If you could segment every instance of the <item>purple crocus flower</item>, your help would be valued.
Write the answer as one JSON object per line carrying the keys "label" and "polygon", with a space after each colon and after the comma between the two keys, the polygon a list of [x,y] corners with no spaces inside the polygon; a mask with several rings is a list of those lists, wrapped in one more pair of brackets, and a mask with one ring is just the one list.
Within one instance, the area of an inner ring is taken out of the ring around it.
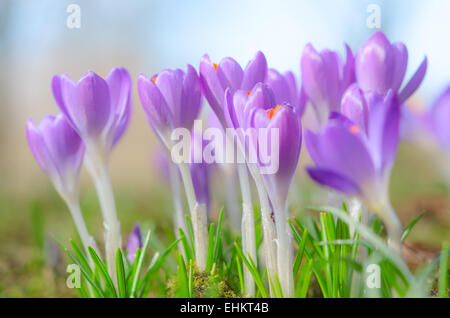
{"label": "purple crocus flower", "polygon": [[201,107],[201,90],[198,76],[196,70],[189,64],[186,72],[179,69],[174,70],[166,69],[155,75],[151,78],[147,78],[143,73],[138,77],[138,93],[148,121],[154,131],[163,142],[167,144],[168,135],[174,128],[183,127],[191,130],[193,125],[194,120],[198,117]]}
{"label": "purple crocus flower", "polygon": [[[267,258],[269,275],[274,276],[276,267],[284,295],[292,298],[294,293],[292,271],[293,260],[292,235],[287,222],[288,215],[286,202],[289,187],[298,162],[301,146],[301,126],[299,116],[290,105],[276,105],[273,92],[266,83],[258,83],[249,94],[242,90],[237,90],[233,96],[230,90],[226,90],[224,101],[224,116],[228,127],[237,129],[242,127],[246,136],[250,135],[250,140],[246,139],[244,135],[238,133],[238,139],[245,153],[251,153],[247,161],[249,168],[253,169],[254,165],[257,165],[264,178],[262,182],[271,202],[275,216],[277,248],[275,252],[270,246],[274,237],[270,236],[265,237],[266,243],[265,249],[270,258]],[[272,221],[268,219],[267,211],[262,212],[263,224],[265,236],[269,234],[270,225]],[[272,164],[274,160],[279,160],[276,169],[269,174],[264,169]],[[269,163],[263,158],[263,150],[271,157]],[[251,159],[252,152],[257,154],[257,162],[253,163]],[[276,265],[268,265],[275,261]],[[276,261],[271,259],[276,255]],[[278,133],[272,136],[273,131]],[[273,147],[278,147],[277,152]]]}
{"label": "purple crocus flower", "polygon": [[[301,124],[298,116],[292,107],[287,105],[278,105],[273,108],[268,109],[254,108],[251,112],[249,120],[249,126],[256,129],[266,128],[269,131],[273,129],[278,129],[278,143],[279,163],[277,171],[273,174],[265,174],[264,176],[267,182],[267,190],[272,203],[278,205],[278,209],[285,209],[285,206],[290,185],[297,166],[301,148],[302,132]],[[262,142],[267,142],[260,139],[260,136],[257,142],[258,150],[263,149]]]}
{"label": "purple crocus flower", "polygon": [[319,125],[323,124],[327,119],[331,111],[338,111],[341,104],[341,99],[343,94],[349,85],[353,83],[355,79],[354,70],[354,58],[351,50],[346,44],[346,62],[344,63],[336,52],[327,49],[317,52],[311,44],[307,44],[303,52],[301,60],[302,86],[302,90],[314,108]]}
{"label": "purple crocus flower", "polygon": [[60,109],[67,119],[70,124],[80,136],[83,140],[88,148],[95,148],[102,156],[107,157],[114,146],[122,136],[128,125],[131,113],[131,89],[132,85],[131,78],[126,69],[122,68],[113,68],[104,79],[90,70],[75,84],[67,74],[60,76],[55,75],[52,80],[52,88],[54,97]]}
{"label": "purple crocus flower", "polygon": [[400,92],[400,88],[404,78],[407,66],[408,54],[406,46],[400,42],[393,43],[391,44],[383,32],[377,30],[357,52],[355,60],[355,66],[356,78],[360,88],[366,91],[374,91],[380,94],[385,94],[391,89],[398,94],[398,101],[400,105],[410,97],[421,83],[425,75],[427,67],[427,58],[424,59],[413,76]]}
{"label": "purple crocus flower", "polygon": [[77,199],[80,169],[83,162],[85,146],[78,135],[69,124],[64,116],[61,114],[57,116],[48,115],[43,118],[37,127],[31,118],[27,121],[26,133],[30,149],[36,161],[40,167],[49,177],[59,194],[66,200],[72,201]]}
{"label": "purple crocus flower", "polygon": [[342,114],[332,113],[328,122],[317,134],[310,131],[306,131],[306,146],[312,159],[316,166],[307,168],[310,177],[318,183],[359,199],[373,212],[378,214],[386,224],[389,233],[394,243],[394,250],[399,252],[400,243],[401,225],[390,204],[388,190],[391,169],[395,158],[399,137],[399,128],[400,108],[396,96],[391,89],[385,96],[374,93],[365,93],[353,86],[346,93],[343,99]]}
{"label": "purple crocus flower", "polygon": [[127,246],[127,257],[130,263],[133,263],[135,259],[137,250],[138,249],[142,248],[143,245],[141,232],[140,228],[138,224],[135,224],[135,225],[132,231],[129,236]]}
{"label": "purple crocus flower", "polygon": [[229,57],[224,58],[217,64],[210,61],[209,55],[204,55],[201,61],[199,70],[200,74],[200,79],[203,93],[221,123],[225,126],[225,120],[223,114],[223,101],[225,90],[228,88],[233,94],[238,88],[246,92],[251,91],[256,83],[265,81],[267,71],[267,64],[266,59],[263,53],[258,51],[255,56],[248,64],[244,70],[241,67],[233,58]]}

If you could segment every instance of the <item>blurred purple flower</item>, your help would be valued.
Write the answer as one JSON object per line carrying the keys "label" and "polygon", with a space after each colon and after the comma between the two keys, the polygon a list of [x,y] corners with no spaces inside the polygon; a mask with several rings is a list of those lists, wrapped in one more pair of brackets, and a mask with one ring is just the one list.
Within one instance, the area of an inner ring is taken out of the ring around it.
{"label": "blurred purple flower", "polygon": [[137,250],[138,249],[142,248],[143,245],[141,232],[140,228],[138,224],[135,224],[135,225],[132,231],[129,236],[127,246],[127,257],[130,263],[133,263],[135,259]]}
{"label": "blurred purple flower", "polygon": [[307,44],[303,52],[301,60],[302,86],[302,91],[311,103],[315,111],[319,124],[323,124],[328,118],[330,112],[339,110],[342,96],[347,87],[354,82],[355,78],[354,71],[354,58],[351,50],[346,44],[346,62],[344,63],[336,52],[327,49],[317,52],[311,44]]}
{"label": "blurred purple flower", "polygon": [[379,210],[375,206],[386,201],[391,168],[395,158],[399,136],[399,129],[400,107],[392,90],[385,96],[372,93],[364,93],[353,85],[346,93],[343,99],[342,114],[333,113],[328,122],[318,134],[308,131],[306,133],[306,145],[310,155],[316,166],[306,168],[312,179],[319,183],[349,195],[358,197],[367,204],[369,209]]}
{"label": "blurred purple flower", "polygon": [[200,74],[200,80],[203,93],[222,125],[226,126],[223,114],[223,100],[225,91],[227,88],[233,93],[239,89],[248,92],[252,90],[256,83],[265,81],[267,71],[267,64],[266,59],[263,53],[258,51],[255,56],[248,64],[244,71],[241,67],[233,58],[229,57],[224,58],[217,64],[210,61],[209,55],[204,55],[201,61],[199,70]]}
{"label": "blurred purple flower", "polygon": [[436,100],[431,107],[423,116],[423,120],[425,127],[431,134],[437,144],[450,154],[450,87],[448,87]]}
{"label": "blurred purple flower", "polygon": [[55,75],[52,80],[52,89],[54,97],[61,111],[65,116],[70,124],[80,136],[88,147],[96,147],[106,158],[114,146],[122,136],[128,125],[131,113],[131,89],[132,85],[131,78],[126,69],[122,68],[113,68],[104,79],[90,70],[75,84],[67,74],[60,76]]}
{"label": "blurred purple flower", "polygon": [[380,94],[386,94],[390,88],[398,95],[398,101],[400,105],[411,96],[421,83],[425,75],[427,67],[427,60],[426,56],[410,80],[400,92],[400,88],[404,78],[407,66],[408,56],[407,49],[403,43],[399,42],[391,44],[383,32],[377,30],[358,51],[356,55],[355,64],[356,79],[361,89],[365,91],[374,91]]}
{"label": "blurred purple flower", "polygon": [[165,141],[168,133],[174,128],[183,127],[191,130],[193,125],[194,120],[198,117],[201,107],[201,90],[198,75],[194,68],[188,64],[186,72],[179,69],[174,70],[166,69],[155,75],[149,79],[143,74],[140,75],[137,82],[139,96],[148,121],[158,137]]}
{"label": "blurred purple flower", "polygon": [[81,166],[83,162],[85,146],[78,135],[69,124],[64,116],[61,114],[57,116],[46,115],[36,127],[32,119],[28,119],[26,130],[27,139],[31,151],[36,161],[40,167],[49,177],[57,190],[64,199],[74,199],[78,194],[79,174]]}

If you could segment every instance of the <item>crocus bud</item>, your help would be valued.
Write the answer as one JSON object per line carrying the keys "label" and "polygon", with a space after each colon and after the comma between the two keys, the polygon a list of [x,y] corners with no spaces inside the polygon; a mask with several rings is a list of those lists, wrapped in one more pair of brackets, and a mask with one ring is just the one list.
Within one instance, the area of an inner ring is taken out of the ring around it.
{"label": "crocus bud", "polygon": [[[397,101],[392,91],[386,96],[373,97],[359,103],[367,103],[369,111],[368,122],[365,131],[355,122],[341,114],[333,113],[329,121],[318,134],[307,130],[306,137],[306,145],[310,155],[317,167],[306,168],[312,179],[319,183],[349,195],[360,197],[369,207],[377,205],[381,201],[387,201],[387,189],[390,172],[396,153],[399,136],[399,125],[400,109]],[[361,122],[360,118],[357,122]]]}
{"label": "crocus bud", "polygon": [[52,88],[54,97],[61,111],[65,116],[72,127],[80,136],[89,149],[94,148],[104,157],[108,156],[114,146],[122,136],[128,125],[131,113],[131,78],[128,72],[123,68],[114,68],[110,72],[104,79],[90,70],[75,84],[67,74],[60,76],[55,75],[52,80]]}
{"label": "crocus bud", "polygon": [[175,128],[182,127],[191,130],[193,126],[194,120],[198,117],[201,107],[201,90],[198,76],[194,68],[188,64],[186,73],[180,69],[174,70],[166,69],[149,79],[142,73],[138,79],[138,93],[148,121],[151,127],[162,141],[167,145],[168,139],[168,134]]}
{"label": "crocus bud", "polygon": [[302,89],[307,98],[312,104],[316,112],[317,118],[320,124],[324,123],[327,119],[331,111],[335,111],[339,110],[342,96],[347,87],[354,82],[354,58],[350,48],[346,44],[346,62],[344,63],[336,52],[326,49],[318,53],[310,43],[304,49],[301,60],[302,84]]}
{"label": "crocus bud", "polygon": [[[302,130],[299,117],[291,106],[283,105],[278,105],[274,108],[269,109],[255,108],[252,112],[251,117],[249,120],[251,127],[257,129],[267,129],[267,134],[258,134],[258,152],[268,147],[270,150],[271,160],[278,160],[278,168],[272,173],[266,173],[264,176],[267,182],[267,189],[273,204],[279,204],[279,207],[284,208],[287,198],[289,188],[296,169],[300,154],[302,137]],[[272,137],[271,132],[272,128],[278,130],[278,139],[273,143],[271,139]],[[277,152],[272,149],[272,145],[279,148]],[[278,158],[274,158],[273,155],[278,155]],[[262,146],[264,142],[267,146]],[[261,153],[257,154],[260,158]]]}
{"label": "crocus bud", "polygon": [[66,200],[75,200],[78,194],[79,174],[84,155],[84,145],[77,133],[72,128],[68,123],[64,116],[60,114],[57,117],[49,115],[44,117],[41,121],[38,126],[35,126],[32,119],[27,122],[26,133],[30,149],[36,161],[40,167],[49,177],[59,194]]}
{"label": "crocus bud", "polygon": [[205,97],[221,123],[225,126],[225,120],[223,116],[223,104],[224,92],[228,87],[232,94],[240,88],[246,92],[251,90],[257,82],[263,82],[266,77],[267,71],[267,63],[264,54],[258,51],[255,56],[248,64],[244,71],[241,67],[235,60],[229,57],[223,59],[217,64],[210,61],[209,55],[204,55],[200,63],[199,71],[202,90]]}
{"label": "crocus bud", "polygon": [[408,58],[408,54],[406,46],[400,42],[393,43],[391,44],[383,32],[377,30],[357,52],[355,60],[355,70],[357,82],[362,90],[367,91],[374,91],[379,94],[386,94],[391,88],[395,93],[399,93],[399,103],[402,104],[418,87],[424,78],[427,66],[427,59],[425,58],[409,82],[408,82],[400,93],[399,91],[405,75]]}
{"label": "crocus bud", "polygon": [[135,224],[135,225],[132,231],[129,236],[127,246],[127,257],[130,263],[133,263],[135,259],[137,250],[138,249],[142,248],[143,245],[141,232],[140,228],[138,224]]}

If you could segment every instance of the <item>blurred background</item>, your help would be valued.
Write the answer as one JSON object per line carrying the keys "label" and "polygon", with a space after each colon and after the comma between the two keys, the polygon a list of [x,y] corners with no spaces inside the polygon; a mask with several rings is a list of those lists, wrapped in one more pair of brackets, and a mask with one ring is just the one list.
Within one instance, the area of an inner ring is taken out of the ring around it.
{"label": "blurred background", "polygon": [[[71,291],[59,286],[50,265],[55,262],[48,233],[66,238],[74,233],[69,213],[33,159],[26,143],[25,124],[30,116],[37,122],[47,113],[57,114],[58,110],[50,89],[50,79],[55,74],[68,73],[75,81],[89,69],[105,76],[112,67],[125,66],[134,80],[133,99],[133,115],[127,132],[114,151],[111,162],[111,171],[123,232],[128,232],[136,221],[170,229],[170,197],[152,158],[156,148],[156,139],[146,123],[135,88],[136,79],[141,72],[151,75],[165,68],[184,68],[188,62],[197,68],[202,55],[208,53],[212,59],[217,61],[226,56],[232,56],[244,66],[258,49],[264,52],[270,66],[283,71],[292,69],[299,79],[301,53],[306,43],[310,42],[318,49],[329,48],[344,53],[344,40],[354,51],[376,30],[367,27],[368,5],[375,4],[381,8],[381,28],[391,41],[403,41],[408,48],[409,58],[406,78],[410,77],[426,54],[429,62],[425,80],[411,102],[425,108],[450,82],[450,42],[447,37],[450,30],[450,2],[443,0],[399,0],[393,1],[327,0],[244,0],[193,0],[189,1],[169,0],[70,0],[0,0],[0,296],[40,296],[71,295]],[[424,210],[426,214],[411,237],[411,242],[427,251],[439,248],[443,240],[450,240],[450,214],[448,192],[430,155],[410,144],[401,145],[392,180],[393,202],[404,224]],[[89,180],[83,172],[81,197],[88,224],[94,228],[100,225],[97,201]],[[81,10],[81,27],[71,29],[66,26],[69,4],[78,4]],[[306,188],[317,189],[302,174],[301,162],[298,177],[306,182],[295,183],[294,192]],[[34,257],[37,249],[47,255],[44,260]],[[55,284],[47,284],[50,278]]]}

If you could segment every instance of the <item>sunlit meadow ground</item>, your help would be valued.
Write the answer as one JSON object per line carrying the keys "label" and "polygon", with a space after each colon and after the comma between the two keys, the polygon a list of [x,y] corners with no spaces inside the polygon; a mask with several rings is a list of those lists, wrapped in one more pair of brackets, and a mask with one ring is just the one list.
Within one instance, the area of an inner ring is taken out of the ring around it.
{"label": "sunlit meadow ground", "polygon": [[[77,238],[72,221],[65,206],[49,184],[43,184],[48,189],[38,192],[46,195],[24,197],[6,197],[0,194],[0,297],[78,297],[79,293],[66,287],[65,282],[67,274],[64,270],[69,261],[52,238],[52,234],[66,244],[69,238]],[[404,224],[424,210],[425,215],[414,228],[405,245],[404,252],[409,265],[413,268],[428,261],[435,256],[444,241],[450,241],[450,202],[448,189],[440,179],[439,171],[434,170],[429,157],[408,145],[402,145],[392,176],[391,191],[392,201]],[[126,244],[126,235],[137,220],[145,228],[153,229],[151,251],[160,250],[173,240],[170,197],[165,186],[156,184],[149,193],[144,192],[136,193],[115,184],[117,207],[122,226],[123,239]],[[85,188],[81,194],[83,211],[88,225],[99,242],[102,240],[99,229],[101,224],[97,200],[92,188]],[[164,297],[167,279],[162,273],[155,282],[150,296]],[[176,266],[174,255],[167,259],[165,267],[175,273]],[[295,207],[292,213],[298,213],[302,208]],[[213,213],[211,217],[215,221],[218,213]],[[315,189],[311,182],[307,187]],[[216,187],[216,192],[222,188]]]}

